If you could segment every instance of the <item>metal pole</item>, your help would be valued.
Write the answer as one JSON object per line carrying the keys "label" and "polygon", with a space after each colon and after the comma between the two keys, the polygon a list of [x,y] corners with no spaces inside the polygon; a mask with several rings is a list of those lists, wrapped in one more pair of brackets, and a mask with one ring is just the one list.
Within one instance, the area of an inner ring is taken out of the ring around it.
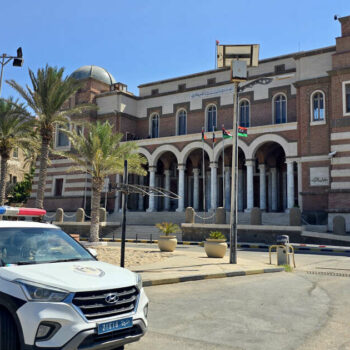
{"label": "metal pole", "polygon": [[238,158],[237,149],[238,142],[237,123],[237,105],[238,89],[239,81],[234,81],[233,107],[233,127],[232,150],[232,162],[231,197],[230,222],[230,264],[237,264],[237,175],[237,162]]}
{"label": "metal pole", "polygon": [[5,60],[6,54],[4,54],[2,55],[1,66],[0,81],[0,98],[1,96],[2,81],[3,77],[3,70],[6,63],[5,64]]}
{"label": "metal pole", "polygon": [[[121,257],[120,266],[124,268],[125,256],[125,242],[126,236],[125,238],[126,232],[126,217],[127,197],[128,197],[127,193],[126,185],[122,193],[122,227],[121,248]],[[123,182],[125,186],[128,182],[128,177],[127,173],[128,169],[127,160],[124,160],[124,171]]]}
{"label": "metal pole", "polygon": [[[223,208],[226,209],[225,191],[225,173],[224,156],[224,142],[223,131],[222,134],[222,183],[223,181],[222,189],[222,193],[223,199],[222,204],[223,202]],[[224,129],[224,125],[222,125],[222,130]]]}

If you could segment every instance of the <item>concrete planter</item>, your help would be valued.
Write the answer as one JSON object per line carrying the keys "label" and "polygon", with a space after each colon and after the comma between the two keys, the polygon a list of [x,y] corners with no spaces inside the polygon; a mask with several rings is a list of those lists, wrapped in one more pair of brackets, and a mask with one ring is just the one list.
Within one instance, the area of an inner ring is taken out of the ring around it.
{"label": "concrete planter", "polygon": [[175,250],[177,244],[177,240],[176,236],[168,235],[170,236],[160,236],[158,240],[158,246],[161,251],[172,252]]}
{"label": "concrete planter", "polygon": [[209,258],[222,258],[226,255],[227,245],[226,240],[222,239],[210,239],[208,237],[204,243],[204,248],[206,253]]}

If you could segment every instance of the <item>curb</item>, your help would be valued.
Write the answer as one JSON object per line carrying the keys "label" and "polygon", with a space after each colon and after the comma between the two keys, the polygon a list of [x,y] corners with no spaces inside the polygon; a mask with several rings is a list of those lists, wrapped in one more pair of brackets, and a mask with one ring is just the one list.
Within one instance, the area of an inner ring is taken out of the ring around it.
{"label": "curb", "polygon": [[[344,253],[350,254],[350,248],[346,247],[329,248],[325,245],[315,246],[309,246],[306,244],[295,244],[291,243],[295,251],[327,252]],[[257,249],[268,250],[269,245],[265,244],[256,244],[238,243],[236,248],[247,249]],[[129,239],[128,239],[124,242],[131,243],[155,244],[159,241],[157,240]],[[177,244],[179,245],[202,246],[204,246],[204,242],[184,241],[178,241]],[[112,238],[101,238],[99,242],[121,242],[121,239],[119,238],[113,240]],[[88,241],[88,238],[81,238],[80,241]]]}
{"label": "curb", "polygon": [[223,273],[204,274],[188,276],[173,278],[169,278],[153,280],[143,280],[143,287],[147,287],[160,285],[180,283],[186,282],[203,280],[220,278],[224,278],[241,276],[245,276],[259,274],[280,272],[284,271],[284,268],[265,268],[267,269],[262,269],[242,271],[235,271]]}

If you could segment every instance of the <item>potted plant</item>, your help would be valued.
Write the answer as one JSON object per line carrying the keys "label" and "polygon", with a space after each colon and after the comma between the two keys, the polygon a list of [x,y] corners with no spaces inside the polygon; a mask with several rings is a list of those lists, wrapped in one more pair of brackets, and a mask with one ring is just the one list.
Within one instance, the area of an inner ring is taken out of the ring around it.
{"label": "potted plant", "polygon": [[164,234],[159,237],[158,242],[158,246],[161,251],[173,252],[175,250],[177,243],[177,239],[175,235],[171,235],[180,232],[180,227],[177,225],[173,223],[169,222],[164,222],[162,223],[157,223],[155,226]]}
{"label": "potted plant", "polygon": [[204,245],[205,251],[208,257],[213,258],[222,258],[225,256],[227,247],[226,238],[220,231],[212,231],[209,236],[204,243]]}

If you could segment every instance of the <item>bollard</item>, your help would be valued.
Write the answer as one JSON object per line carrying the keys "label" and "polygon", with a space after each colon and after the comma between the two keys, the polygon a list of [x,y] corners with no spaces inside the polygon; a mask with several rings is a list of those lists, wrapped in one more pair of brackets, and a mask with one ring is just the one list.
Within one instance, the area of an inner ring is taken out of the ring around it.
{"label": "bollard", "polygon": [[55,220],[57,222],[63,222],[64,212],[62,208],[58,208],[56,211],[56,215]]}
{"label": "bollard", "polygon": [[215,217],[215,224],[226,224],[226,209],[222,207],[218,207],[216,210]]}
{"label": "bollard", "polygon": [[191,224],[195,223],[195,218],[194,220],[195,216],[194,213],[195,213],[194,209],[191,207],[187,207],[185,211],[185,223],[191,223]]}
{"label": "bollard", "polygon": [[260,208],[255,207],[251,209],[250,216],[250,224],[253,225],[262,225],[262,214]]}
{"label": "bollard", "polygon": [[99,211],[99,222],[106,222],[107,216],[106,209],[104,208],[100,208]]}
{"label": "bollard", "polygon": [[338,215],[333,218],[333,233],[337,235],[345,235],[346,233],[346,225],[345,218],[342,216]]}
{"label": "bollard", "polygon": [[289,236],[287,235],[280,235],[276,237],[276,244],[278,245],[276,249],[277,255],[277,265],[290,265],[289,262],[288,248],[289,242]]}
{"label": "bollard", "polygon": [[84,222],[85,220],[85,212],[83,208],[78,208],[76,214],[76,222]]}
{"label": "bollard", "polygon": [[292,226],[301,226],[301,212],[299,208],[295,207],[291,208],[290,207],[289,214],[289,225]]}

